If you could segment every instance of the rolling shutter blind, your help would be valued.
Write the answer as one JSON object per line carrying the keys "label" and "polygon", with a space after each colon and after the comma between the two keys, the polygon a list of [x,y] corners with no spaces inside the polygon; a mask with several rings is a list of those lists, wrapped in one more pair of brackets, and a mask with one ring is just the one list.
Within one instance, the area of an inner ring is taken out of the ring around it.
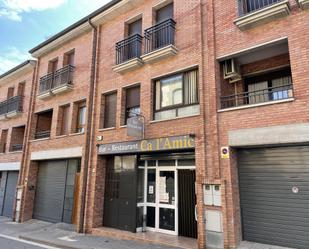
{"label": "rolling shutter blind", "polygon": [[116,121],[117,103],[117,95],[116,93],[112,93],[105,96],[105,103],[104,122],[104,128],[115,127],[116,125]]}
{"label": "rolling shutter blind", "polygon": [[156,19],[157,23],[159,23],[169,19],[172,19],[173,17],[173,3],[170,4],[158,10],[156,14]]}
{"label": "rolling shutter blind", "polygon": [[136,21],[130,24],[129,23],[128,31],[128,35],[131,36],[137,34],[142,34],[142,19],[140,19]]}
{"label": "rolling shutter blind", "polygon": [[126,107],[128,108],[137,107],[135,106],[140,106],[140,88],[139,86],[137,87],[133,87],[126,90]]}

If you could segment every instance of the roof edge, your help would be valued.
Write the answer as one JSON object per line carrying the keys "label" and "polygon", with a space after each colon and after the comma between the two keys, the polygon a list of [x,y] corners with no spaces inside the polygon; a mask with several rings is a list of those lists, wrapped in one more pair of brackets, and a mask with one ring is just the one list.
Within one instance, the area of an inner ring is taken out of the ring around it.
{"label": "roof edge", "polygon": [[28,60],[24,61],[24,62],[9,70],[1,75],[0,74],[0,79],[2,79],[20,69],[24,67],[29,64],[35,65],[36,64],[36,60]]}

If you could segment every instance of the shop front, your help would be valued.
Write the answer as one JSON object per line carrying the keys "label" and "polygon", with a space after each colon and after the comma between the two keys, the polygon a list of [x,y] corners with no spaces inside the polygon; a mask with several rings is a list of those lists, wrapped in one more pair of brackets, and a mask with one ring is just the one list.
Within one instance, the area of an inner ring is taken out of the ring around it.
{"label": "shop front", "polygon": [[103,219],[103,226],[132,232],[136,233],[149,231],[195,238],[197,237],[196,207],[195,186],[195,151],[194,136],[180,136],[111,144],[99,145],[99,155],[105,158],[106,166],[106,172]]}

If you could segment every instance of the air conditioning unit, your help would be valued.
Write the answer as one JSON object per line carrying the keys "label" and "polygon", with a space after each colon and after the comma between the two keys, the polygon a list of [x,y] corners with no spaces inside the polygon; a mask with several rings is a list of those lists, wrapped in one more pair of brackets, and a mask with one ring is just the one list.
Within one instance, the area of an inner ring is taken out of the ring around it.
{"label": "air conditioning unit", "polygon": [[229,59],[223,62],[224,79],[228,79],[230,83],[234,83],[240,81],[242,78],[240,72],[240,67],[237,63],[235,59]]}

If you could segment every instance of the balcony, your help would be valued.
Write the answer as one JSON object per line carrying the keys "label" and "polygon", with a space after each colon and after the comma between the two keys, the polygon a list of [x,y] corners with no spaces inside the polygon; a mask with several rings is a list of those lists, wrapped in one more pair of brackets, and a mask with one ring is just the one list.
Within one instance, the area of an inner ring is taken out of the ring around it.
{"label": "balcony", "polygon": [[221,109],[231,108],[244,106],[247,105],[256,105],[268,102],[275,101],[281,101],[293,98],[293,85],[291,84],[287,84],[289,85],[285,85],[278,87],[271,87],[260,90],[240,93],[241,94],[237,94],[221,97]]}
{"label": "balcony", "polygon": [[309,0],[298,0],[298,2],[299,6],[303,9],[309,9]]}
{"label": "balcony", "polygon": [[289,0],[238,0],[239,18],[234,22],[241,30],[245,30],[259,25],[264,24],[282,17],[288,16],[290,13],[290,7]]}
{"label": "balcony", "polygon": [[71,90],[73,87],[73,75],[75,67],[71,65],[68,65],[56,71],[45,76],[41,77],[40,82],[38,99],[44,99],[52,96],[57,94],[61,94]]}
{"label": "balcony", "polygon": [[169,19],[145,30],[144,34],[145,46],[145,54],[141,56],[142,60],[146,63],[152,63],[164,58],[171,56],[176,55],[178,51],[175,45],[175,27],[176,23],[173,19]]}
{"label": "balcony", "polygon": [[21,96],[16,96],[0,103],[0,120],[2,120],[8,118],[13,118],[17,116],[22,112],[23,106],[23,97]]}
{"label": "balcony", "polygon": [[131,36],[126,39],[116,43],[116,66],[113,67],[114,72],[123,73],[129,70],[132,70],[139,67],[143,64],[140,58],[141,54],[142,46],[142,36],[138,34],[134,34],[136,35]]}
{"label": "balcony", "polygon": [[226,111],[247,108],[292,101],[294,100],[293,83],[290,62],[289,49],[287,39],[277,40],[272,42],[240,52],[236,52],[235,55],[231,55],[221,60],[221,76],[220,95],[221,111]]}

